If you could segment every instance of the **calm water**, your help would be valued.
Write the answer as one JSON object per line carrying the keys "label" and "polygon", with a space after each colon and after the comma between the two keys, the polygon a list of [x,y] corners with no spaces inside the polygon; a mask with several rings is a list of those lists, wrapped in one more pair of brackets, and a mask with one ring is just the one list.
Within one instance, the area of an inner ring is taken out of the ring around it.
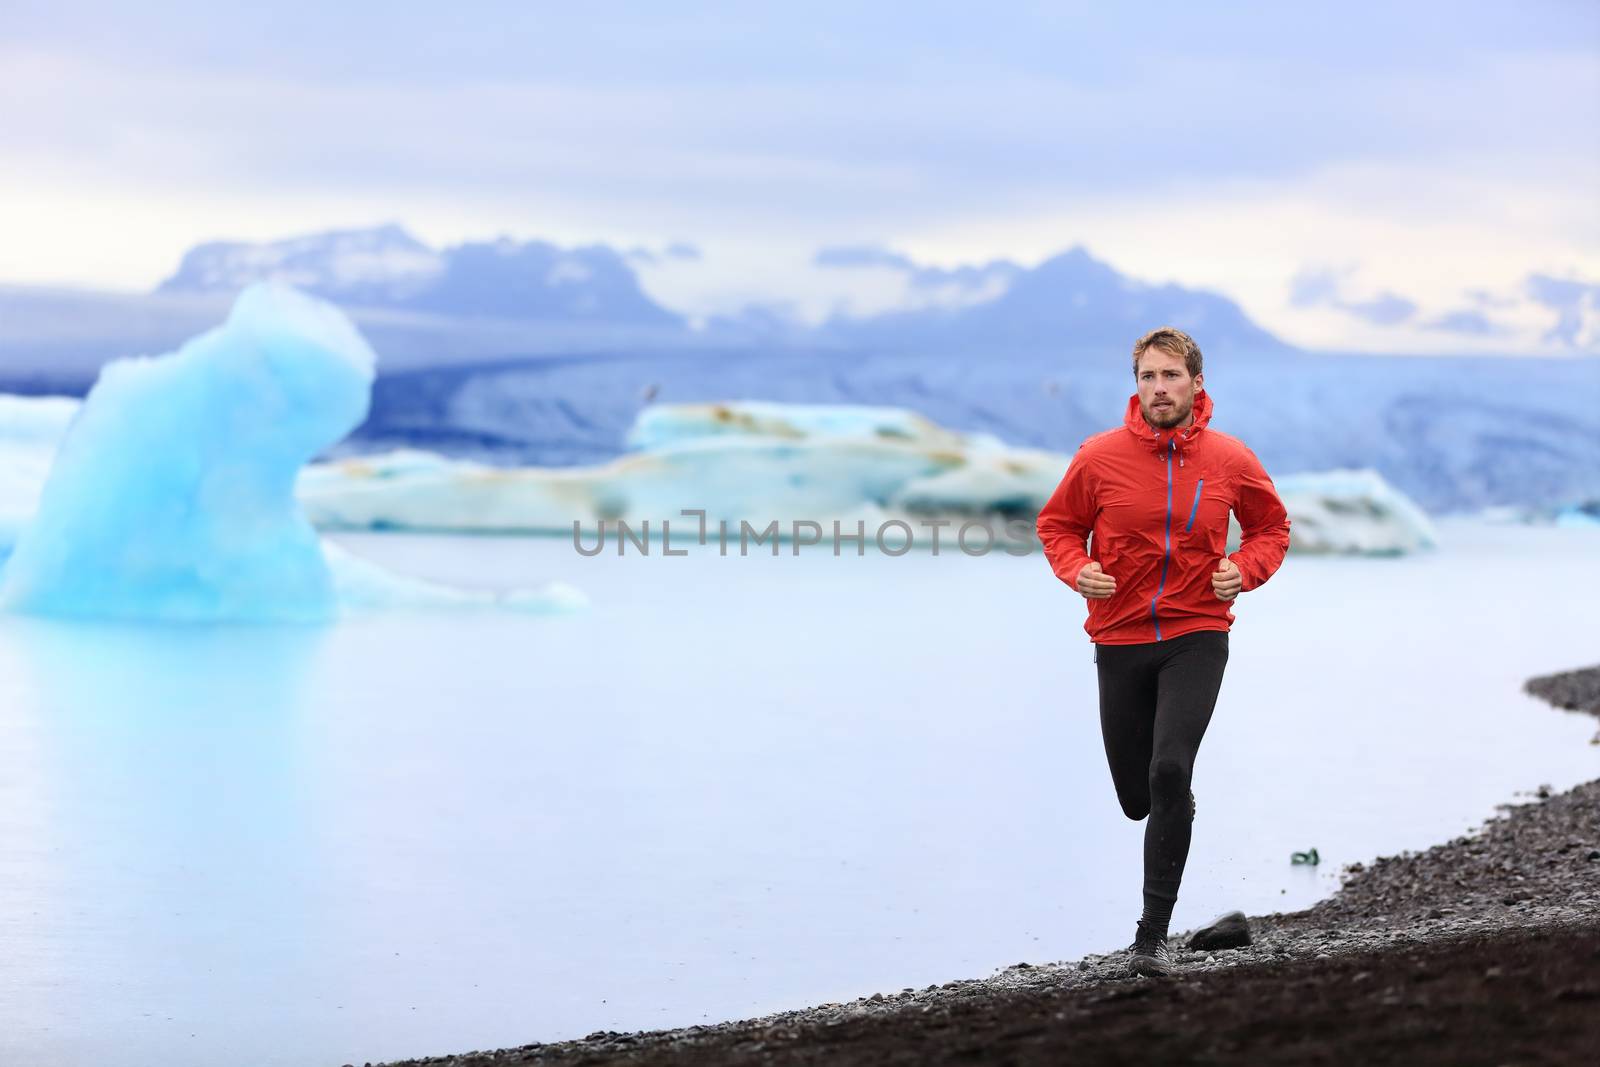
{"label": "calm water", "polygon": [[[1127,944],[1138,912],[1142,826],[1120,815],[1104,764],[1081,600],[1053,579],[1040,555],[856,557],[580,557],[567,541],[370,535],[341,540],[393,566],[470,585],[517,585],[565,577],[591,594],[589,613],[559,620],[488,613],[375,616],[324,630],[112,628],[0,619],[0,1062],[338,1064],[714,1020],[988,973],[1011,962],[1061,959]],[[1555,712],[1519,693],[1525,676],[1595,661],[1591,609],[1573,590],[1593,586],[1596,532],[1444,523],[1440,553],[1396,560],[1292,559],[1269,585],[1241,598],[1221,700],[1196,765],[1198,820],[1175,929],[1229,910],[1293,910],[1333,891],[1341,864],[1434,843],[1474,827],[1518,791],[1600,776],[1593,719]],[[1316,846],[1320,868],[1292,867],[1289,853]]]}

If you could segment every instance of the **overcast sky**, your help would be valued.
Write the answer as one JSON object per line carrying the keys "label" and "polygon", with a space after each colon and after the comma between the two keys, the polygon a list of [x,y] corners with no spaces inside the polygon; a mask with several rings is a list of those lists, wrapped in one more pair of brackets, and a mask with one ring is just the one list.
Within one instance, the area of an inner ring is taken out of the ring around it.
{"label": "overcast sky", "polygon": [[873,246],[943,268],[1004,258],[1028,265],[1077,243],[1138,279],[1201,286],[1230,295],[1264,326],[1299,344],[1399,351],[1600,349],[1600,3],[1237,4],[836,4],[500,4],[280,3],[83,4],[0,1],[0,281],[147,289],[172,271],[185,248],[208,238],[266,239],[396,220],[435,245],[499,235],[656,248],[689,241],[703,254],[640,265],[653,296],[691,315],[785,302],[801,317],[897,305],[920,292],[893,266],[842,268],[813,263],[822,246]]}

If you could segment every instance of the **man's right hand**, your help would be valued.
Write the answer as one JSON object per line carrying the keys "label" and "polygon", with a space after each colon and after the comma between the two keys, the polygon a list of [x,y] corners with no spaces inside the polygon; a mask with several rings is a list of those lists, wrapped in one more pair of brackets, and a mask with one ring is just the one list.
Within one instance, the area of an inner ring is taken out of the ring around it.
{"label": "man's right hand", "polygon": [[1091,561],[1080,570],[1076,582],[1076,590],[1087,599],[1108,599],[1115,593],[1115,579],[1102,571],[1099,562]]}

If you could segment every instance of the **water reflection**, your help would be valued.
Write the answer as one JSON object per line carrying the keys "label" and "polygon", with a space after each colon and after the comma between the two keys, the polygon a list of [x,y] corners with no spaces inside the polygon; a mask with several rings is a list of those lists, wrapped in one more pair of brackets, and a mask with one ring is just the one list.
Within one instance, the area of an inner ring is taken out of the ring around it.
{"label": "water reflection", "polygon": [[[315,628],[255,626],[142,626],[8,617],[0,621],[0,676],[4,676],[3,742],[8,749],[4,841],[0,845],[0,885],[6,886],[9,949],[33,955],[34,965],[12,970],[17,984],[0,1008],[0,1028],[19,1049],[39,1047],[30,1037],[49,1032],[51,1048],[95,1047],[103,1029],[121,1029],[133,1040],[177,1038],[195,1012],[231,1012],[228,976],[289,968],[306,948],[299,933],[311,888],[295,855],[304,851],[314,813],[307,803],[298,735],[307,675],[325,634]],[[83,1025],[85,1001],[97,1003],[90,1028]]]}

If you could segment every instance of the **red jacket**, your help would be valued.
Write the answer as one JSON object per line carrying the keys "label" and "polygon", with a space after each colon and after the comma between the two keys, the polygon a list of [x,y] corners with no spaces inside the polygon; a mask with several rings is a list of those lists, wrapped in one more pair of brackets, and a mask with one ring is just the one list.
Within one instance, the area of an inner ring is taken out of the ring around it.
{"label": "red jacket", "polygon": [[1280,566],[1289,544],[1289,516],[1256,455],[1238,439],[1207,428],[1214,405],[1203,390],[1195,398],[1191,426],[1158,432],[1143,418],[1137,395],[1130,398],[1122,427],[1089,437],[1080,447],[1061,482],[1038,515],[1036,529],[1054,573],[1074,590],[1080,569],[1093,559],[1116,581],[1116,592],[1109,599],[1089,599],[1085,629],[1095,643],[1127,644],[1157,641],[1200,630],[1228,630],[1234,618],[1229,602],[1217,599],[1210,580],[1225,552],[1230,509],[1237,515],[1242,531],[1241,547],[1231,557],[1241,573],[1244,592],[1262,585]]}

